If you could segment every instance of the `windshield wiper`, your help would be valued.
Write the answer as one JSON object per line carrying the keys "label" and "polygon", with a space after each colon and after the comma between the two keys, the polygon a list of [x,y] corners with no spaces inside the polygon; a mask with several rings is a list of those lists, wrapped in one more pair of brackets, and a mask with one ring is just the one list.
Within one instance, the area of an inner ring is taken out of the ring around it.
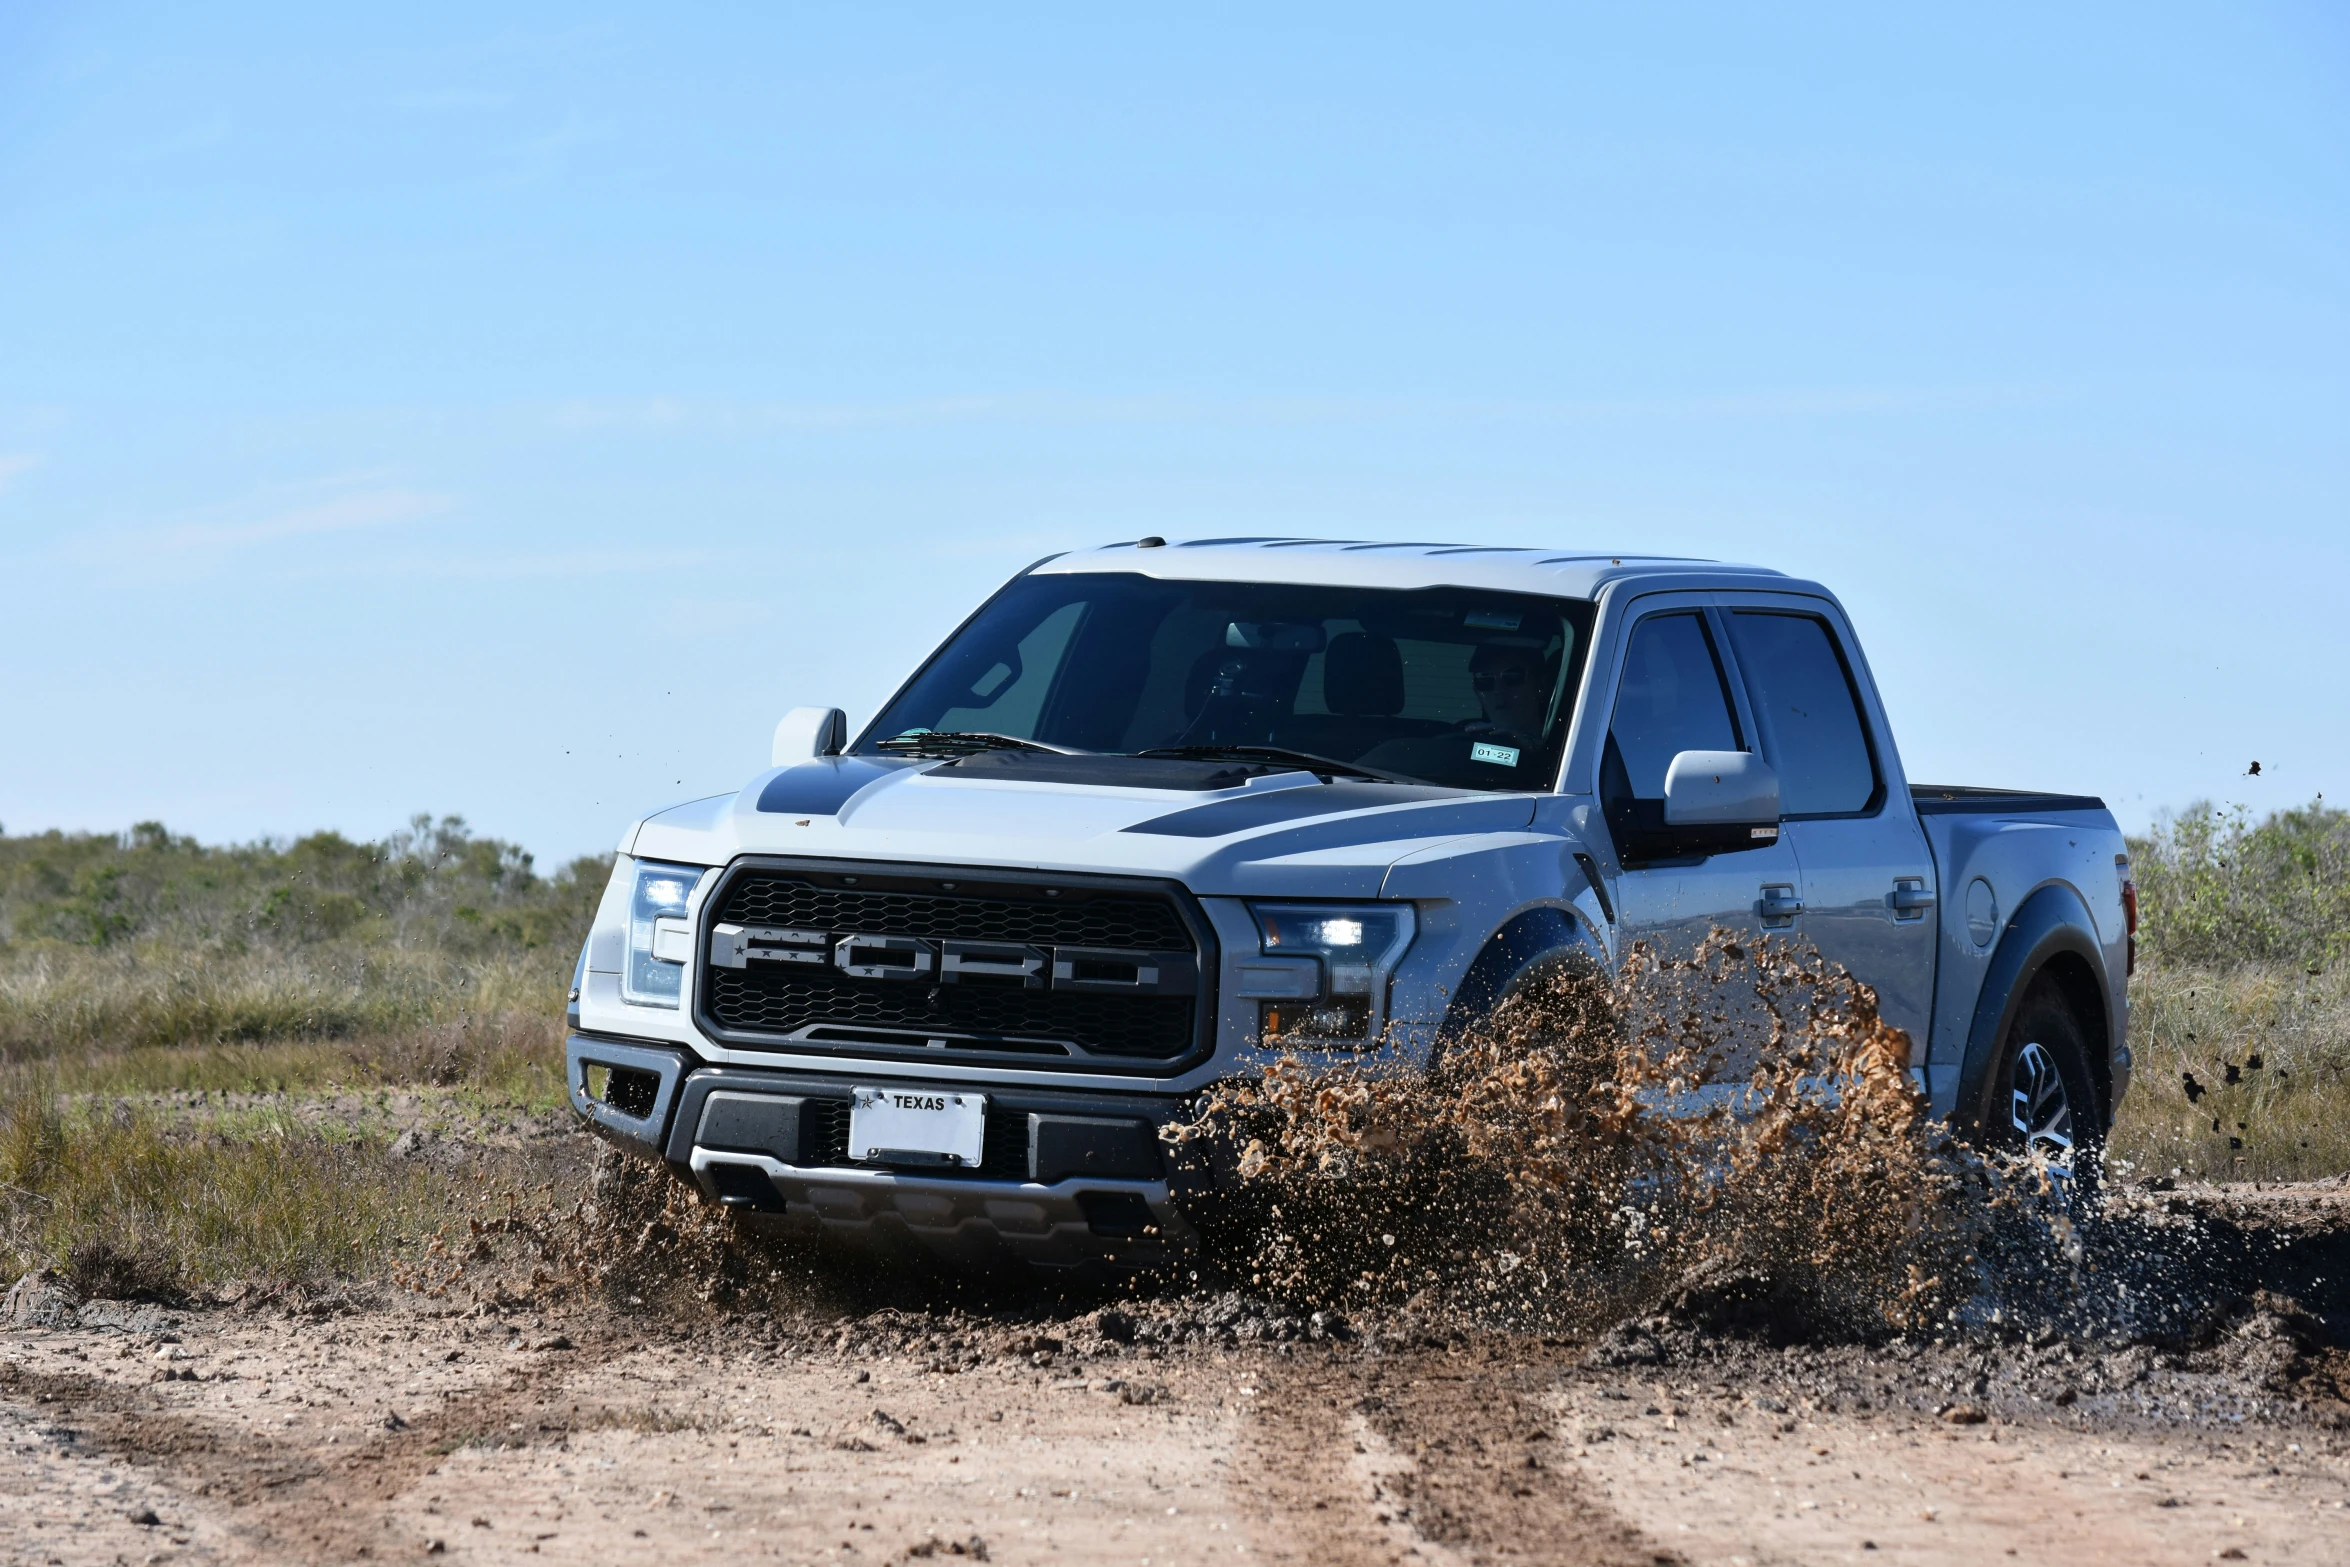
{"label": "windshield wiper", "polygon": [[1294,764],[1303,770],[1348,776],[1382,782],[1411,784],[1422,780],[1296,750],[1268,745],[1238,744],[1202,744],[1150,748],[1130,754],[1140,757],[1212,760],[1242,760],[1257,759]]}
{"label": "windshield wiper", "polygon": [[902,755],[959,758],[983,752],[1005,750],[1027,750],[1059,755],[1088,755],[1093,753],[1001,733],[976,731],[922,731],[890,737],[875,742],[876,748]]}

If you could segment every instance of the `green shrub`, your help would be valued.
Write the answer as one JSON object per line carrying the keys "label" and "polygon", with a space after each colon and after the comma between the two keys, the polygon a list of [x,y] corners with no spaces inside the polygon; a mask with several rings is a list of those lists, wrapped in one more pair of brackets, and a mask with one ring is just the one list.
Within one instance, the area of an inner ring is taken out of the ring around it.
{"label": "green shrub", "polygon": [[2350,950],[2350,813],[2327,806],[2321,797],[2308,806],[2273,813],[2255,826],[2242,806],[2222,810],[2203,802],[2158,823],[2150,836],[2131,840],[2134,879],[2139,889],[2142,949],[2151,962],[2165,966],[2223,967],[2242,962],[2283,962],[2326,969]]}
{"label": "green shrub", "polygon": [[0,1057],[19,1060],[62,1052],[345,1038],[518,1012],[559,1016],[573,962],[609,872],[608,858],[584,857],[543,878],[516,845],[471,836],[461,818],[420,818],[382,843],[356,843],[327,832],[292,841],[208,847],[147,822],[120,836],[52,833],[0,839]]}

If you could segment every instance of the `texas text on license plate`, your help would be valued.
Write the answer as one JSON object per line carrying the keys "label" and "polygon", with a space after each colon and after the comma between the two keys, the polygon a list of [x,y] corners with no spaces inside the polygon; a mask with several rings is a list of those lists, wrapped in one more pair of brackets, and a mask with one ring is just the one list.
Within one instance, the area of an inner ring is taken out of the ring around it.
{"label": "texas text on license plate", "polygon": [[850,1121],[849,1156],[852,1160],[900,1165],[977,1167],[982,1161],[986,1095],[923,1089],[855,1088]]}

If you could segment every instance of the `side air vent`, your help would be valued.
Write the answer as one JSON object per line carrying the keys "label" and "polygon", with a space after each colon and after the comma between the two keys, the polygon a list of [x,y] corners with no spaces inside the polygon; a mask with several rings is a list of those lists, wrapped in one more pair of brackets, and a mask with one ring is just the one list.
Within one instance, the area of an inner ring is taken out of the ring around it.
{"label": "side air vent", "polygon": [[660,1079],[654,1072],[592,1063],[584,1071],[584,1087],[587,1097],[624,1115],[641,1119],[652,1114],[658,1099]]}

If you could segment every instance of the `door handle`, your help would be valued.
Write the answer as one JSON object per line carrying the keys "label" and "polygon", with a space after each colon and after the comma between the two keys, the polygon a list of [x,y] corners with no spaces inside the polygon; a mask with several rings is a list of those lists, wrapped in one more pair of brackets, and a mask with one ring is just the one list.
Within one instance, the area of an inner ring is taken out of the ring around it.
{"label": "door handle", "polygon": [[1804,904],[1791,884],[1767,884],[1762,887],[1757,909],[1765,927],[1780,927],[1790,924],[1796,916],[1803,912]]}
{"label": "door handle", "polygon": [[1898,921],[1917,920],[1936,906],[1936,895],[1926,888],[1923,878],[1897,878],[1887,901]]}

